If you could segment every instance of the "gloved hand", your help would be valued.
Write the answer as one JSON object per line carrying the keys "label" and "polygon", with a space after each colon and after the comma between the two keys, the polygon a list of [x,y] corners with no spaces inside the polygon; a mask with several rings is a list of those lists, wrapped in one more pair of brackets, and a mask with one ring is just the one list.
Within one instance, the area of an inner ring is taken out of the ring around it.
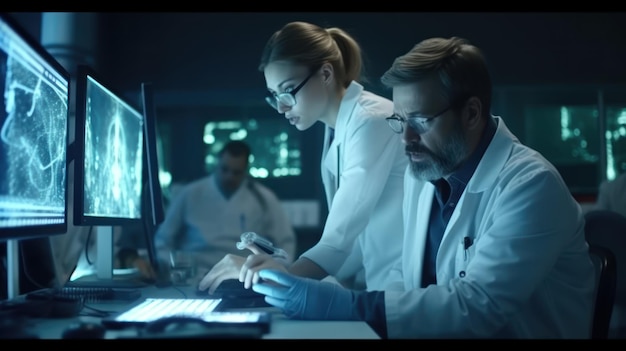
{"label": "gloved hand", "polygon": [[252,286],[253,290],[266,296],[265,301],[271,305],[281,309],[287,317],[296,319],[317,320],[357,320],[353,311],[353,300],[354,296],[352,291],[344,288],[337,284],[299,277],[272,269],[264,269],[259,271],[259,277],[266,281],[257,283]]}

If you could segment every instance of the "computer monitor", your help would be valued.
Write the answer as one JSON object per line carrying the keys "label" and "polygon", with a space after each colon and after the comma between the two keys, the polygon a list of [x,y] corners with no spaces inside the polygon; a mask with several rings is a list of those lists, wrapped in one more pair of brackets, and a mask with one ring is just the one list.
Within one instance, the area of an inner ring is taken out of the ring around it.
{"label": "computer monitor", "polygon": [[[163,203],[162,187],[159,178],[160,167],[159,156],[157,144],[157,123],[156,108],[154,99],[153,86],[151,82],[144,82],[141,89],[144,116],[145,164],[146,170],[145,174],[147,183],[147,192],[144,196],[148,208],[144,212],[144,232],[148,256],[151,264],[158,277],[162,278],[167,270],[160,264],[154,241],[154,234],[159,225],[164,221],[165,215]],[[162,283],[163,279],[158,279],[157,283]]]}
{"label": "computer monitor", "polygon": [[[122,278],[115,282],[109,281],[113,276],[113,233],[112,226],[140,223],[142,216],[143,132],[143,114],[118,93],[90,66],[82,64],[77,66],[76,83],[76,113],[74,148],[74,226],[97,226],[97,258],[96,265],[98,281],[89,284],[94,285],[120,285]],[[83,282],[90,281],[88,276]]]}
{"label": "computer monitor", "polygon": [[12,16],[0,12],[0,87],[3,91],[2,106],[0,113],[0,242],[6,242],[7,296],[11,299],[19,294],[20,257],[18,240],[61,234],[67,232],[67,193],[67,168],[69,117],[69,97],[70,75]]}
{"label": "computer monitor", "polygon": [[79,65],[77,69],[76,84],[76,123],[75,128],[74,221],[74,225],[105,226],[123,225],[141,219],[142,170],[143,144],[143,114],[101,79],[93,69],[86,65]]}
{"label": "computer monitor", "polygon": [[0,12],[0,87],[3,92],[2,105],[0,112],[0,241],[66,233],[67,229],[67,161],[69,118],[68,108],[70,75],[57,61],[8,14]]}
{"label": "computer monitor", "polygon": [[152,225],[156,227],[162,223],[165,216],[164,211],[162,189],[159,179],[160,164],[157,143],[157,126],[156,107],[154,101],[154,97],[152,83],[145,81],[142,85],[142,99],[144,115],[144,132],[146,161],[150,200],[151,220]]}

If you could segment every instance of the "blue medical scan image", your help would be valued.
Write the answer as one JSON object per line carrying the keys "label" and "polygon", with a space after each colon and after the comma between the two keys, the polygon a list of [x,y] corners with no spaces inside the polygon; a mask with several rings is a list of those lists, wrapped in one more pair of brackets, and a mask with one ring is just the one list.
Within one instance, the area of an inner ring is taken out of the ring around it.
{"label": "blue medical scan image", "polygon": [[24,45],[18,41],[10,40],[3,36],[6,40],[0,41],[0,88],[3,92],[3,108],[0,114],[0,227],[34,226],[58,223],[63,223],[65,214],[66,188],[67,127],[68,119],[68,83],[62,76],[58,75]]}
{"label": "blue medical scan image", "polygon": [[85,169],[84,214],[102,217],[129,218],[140,218],[141,212],[142,166],[143,134],[143,115],[105,88],[95,80],[88,77],[87,92],[85,140]]}

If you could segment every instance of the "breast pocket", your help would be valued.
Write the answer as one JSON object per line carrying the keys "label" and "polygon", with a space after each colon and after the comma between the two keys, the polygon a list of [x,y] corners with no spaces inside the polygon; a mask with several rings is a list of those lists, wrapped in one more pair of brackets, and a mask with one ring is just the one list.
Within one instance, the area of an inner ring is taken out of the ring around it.
{"label": "breast pocket", "polygon": [[466,270],[469,263],[473,258],[474,254],[475,247],[474,242],[475,241],[473,237],[466,236],[458,243],[457,248],[456,258],[455,273],[458,278],[464,278],[466,275]]}

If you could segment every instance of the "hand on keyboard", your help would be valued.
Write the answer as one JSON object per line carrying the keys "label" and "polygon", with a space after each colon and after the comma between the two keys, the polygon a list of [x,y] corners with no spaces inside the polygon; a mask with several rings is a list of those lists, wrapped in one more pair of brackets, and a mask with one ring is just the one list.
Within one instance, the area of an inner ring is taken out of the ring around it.
{"label": "hand on keyboard", "polygon": [[232,254],[227,254],[216,264],[211,269],[200,281],[198,285],[198,290],[202,291],[206,291],[210,294],[215,294],[215,290],[225,281],[238,278],[241,267],[245,261],[245,257]]}
{"label": "hand on keyboard", "polygon": [[253,253],[246,257],[230,254],[225,255],[200,281],[198,287],[199,290],[208,290],[210,294],[216,294],[215,290],[219,288],[227,280],[242,280],[243,286],[251,290],[252,284],[258,282],[258,271],[262,269],[275,269],[287,272],[288,261],[283,258],[273,256],[266,253],[253,243],[244,246]]}

